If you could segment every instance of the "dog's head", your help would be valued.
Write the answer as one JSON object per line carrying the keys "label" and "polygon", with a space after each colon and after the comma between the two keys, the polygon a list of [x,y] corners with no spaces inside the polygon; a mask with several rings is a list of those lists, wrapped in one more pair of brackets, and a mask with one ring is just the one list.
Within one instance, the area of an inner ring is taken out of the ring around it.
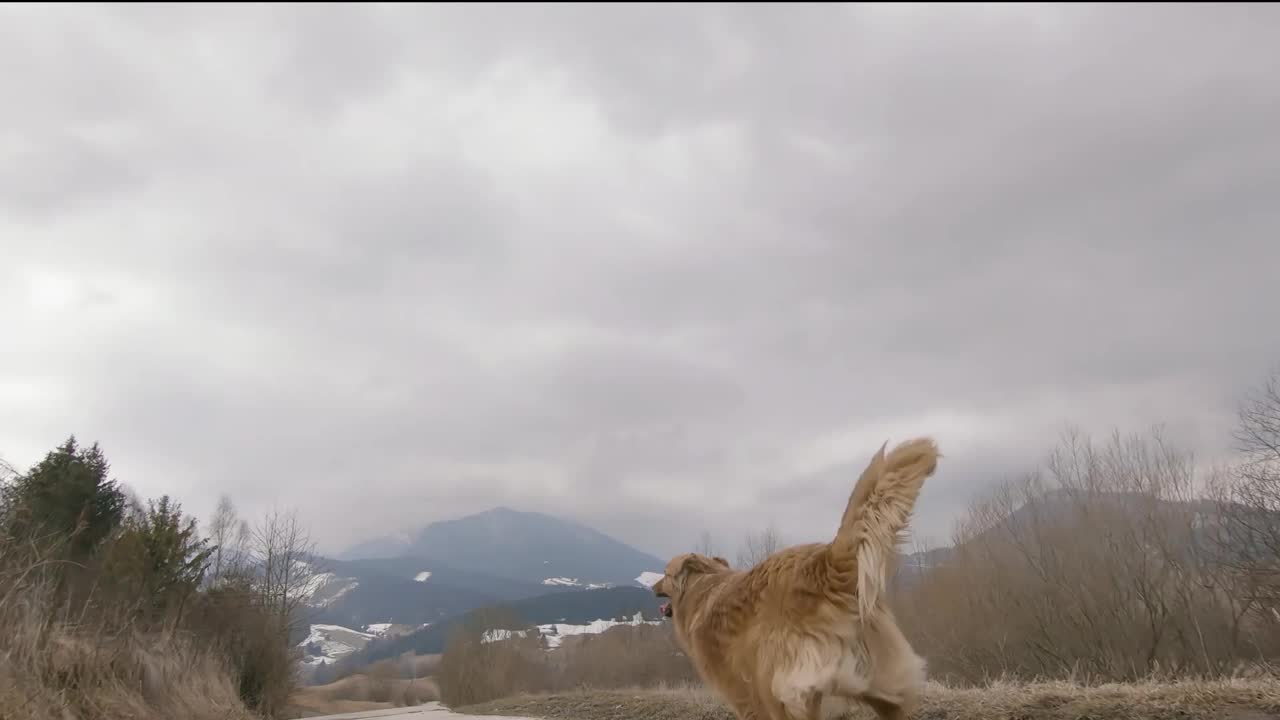
{"label": "dog's head", "polygon": [[664,576],[651,588],[657,597],[670,599],[660,607],[660,612],[663,617],[670,618],[674,616],[674,607],[679,601],[682,593],[691,577],[702,574],[721,572],[731,569],[727,560],[717,556],[711,557],[695,553],[687,553],[676,556],[668,563],[664,571]]}

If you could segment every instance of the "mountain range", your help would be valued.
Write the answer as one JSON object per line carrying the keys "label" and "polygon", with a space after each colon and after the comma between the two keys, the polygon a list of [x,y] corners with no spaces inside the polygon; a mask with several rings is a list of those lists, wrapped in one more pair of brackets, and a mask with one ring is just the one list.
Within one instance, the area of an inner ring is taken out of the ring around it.
{"label": "mountain range", "polygon": [[628,583],[640,572],[661,567],[663,562],[582,524],[534,512],[522,512],[498,506],[488,511],[453,520],[432,523],[416,533],[385,537],[361,543],[338,555],[340,560],[355,561],[394,557],[412,557],[443,566],[476,570],[513,580],[540,583],[548,578],[574,580],[587,584]]}
{"label": "mountain range", "polygon": [[[391,625],[413,628],[437,624],[481,607],[533,601],[535,620],[558,621],[561,615],[581,616],[586,621],[610,619],[644,609],[652,613],[652,595],[637,579],[644,573],[662,569],[664,561],[581,524],[543,514],[500,507],[462,518],[432,523],[415,533],[363,542],[334,558],[315,557],[310,564],[316,574],[309,586],[307,624],[363,632],[371,626]],[[553,594],[557,599],[535,600]]]}

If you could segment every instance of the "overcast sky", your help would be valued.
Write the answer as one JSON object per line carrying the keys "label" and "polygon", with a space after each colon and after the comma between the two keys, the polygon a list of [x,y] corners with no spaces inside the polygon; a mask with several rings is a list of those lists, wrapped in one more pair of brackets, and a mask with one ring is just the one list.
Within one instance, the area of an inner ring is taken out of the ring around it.
{"label": "overcast sky", "polygon": [[1098,433],[1162,423],[1205,458],[1226,450],[1234,401],[1280,360],[1280,12],[1271,7],[565,6],[4,6],[0,23],[0,456],[26,467],[70,433],[102,443],[118,477],[144,497],[169,492],[204,517],[224,491],[250,516],[274,505],[297,508],[325,550],[499,504],[574,517],[658,555],[689,548],[704,527],[731,547],[746,529],[774,522],[788,541],[822,539],[833,531],[856,473],[882,442],[933,433],[947,456],[920,503],[917,534],[945,539],[955,515],[984,484],[1037,462],[1069,422]]}

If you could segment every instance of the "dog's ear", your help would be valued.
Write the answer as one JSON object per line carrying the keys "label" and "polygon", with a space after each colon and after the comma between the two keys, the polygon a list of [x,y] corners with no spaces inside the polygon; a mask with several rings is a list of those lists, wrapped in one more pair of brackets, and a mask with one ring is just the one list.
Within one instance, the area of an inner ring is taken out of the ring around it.
{"label": "dog's ear", "polygon": [[718,556],[714,556],[712,559],[716,562],[722,565],[727,569],[731,569],[729,562],[725,558]]}
{"label": "dog's ear", "polygon": [[690,554],[684,557],[678,569],[678,576],[683,577],[691,573],[705,573],[714,572],[718,569],[716,564],[723,563],[727,568],[728,564],[719,558],[710,559],[704,556],[696,554]]}

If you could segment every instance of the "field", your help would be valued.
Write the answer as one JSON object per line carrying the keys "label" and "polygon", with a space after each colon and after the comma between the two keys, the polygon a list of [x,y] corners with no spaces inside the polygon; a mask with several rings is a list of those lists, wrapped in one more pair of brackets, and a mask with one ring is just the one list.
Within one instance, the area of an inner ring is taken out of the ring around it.
{"label": "field", "polygon": [[[956,689],[931,684],[923,705],[911,716],[916,720],[1261,720],[1280,717],[1280,681],[1271,679],[1211,682],[1145,683],[1103,685],[1090,688],[1068,683],[1017,684],[996,682],[982,688]],[[553,694],[519,696],[456,709],[461,713],[481,715],[509,715],[570,720],[734,720],[734,715],[708,691],[699,687],[621,691],[587,691]],[[874,714],[867,711],[850,716],[857,720],[873,720]]]}
{"label": "field", "polygon": [[438,698],[438,689],[433,678],[427,677],[412,679],[391,676],[378,672],[379,666],[375,666],[370,674],[363,673],[352,675],[327,685],[308,687],[298,690],[290,699],[290,717],[303,718],[343,713],[379,710],[418,705]]}

